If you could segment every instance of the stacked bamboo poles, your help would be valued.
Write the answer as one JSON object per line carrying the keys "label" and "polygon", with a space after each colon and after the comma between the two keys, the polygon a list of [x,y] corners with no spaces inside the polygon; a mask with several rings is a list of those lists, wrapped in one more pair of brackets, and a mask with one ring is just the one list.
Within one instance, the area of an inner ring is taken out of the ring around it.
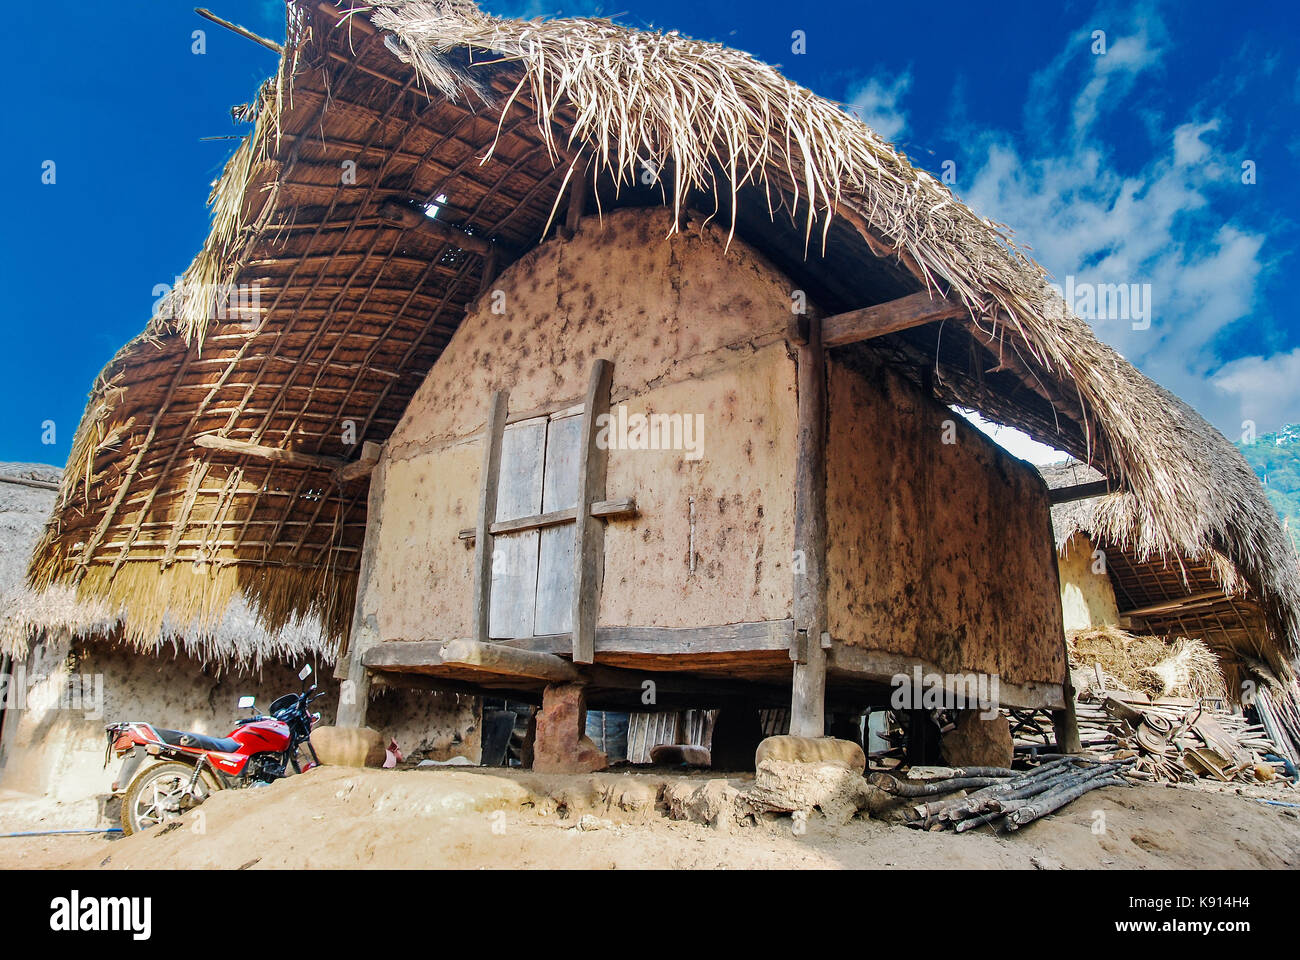
{"label": "stacked bamboo poles", "polygon": [[1300,767],[1300,712],[1297,708],[1295,691],[1297,686],[1293,681],[1290,691],[1282,691],[1276,696],[1266,687],[1257,691],[1256,702],[1261,719],[1266,726],[1271,728],[1270,734],[1277,743],[1274,751],[1285,756]]}

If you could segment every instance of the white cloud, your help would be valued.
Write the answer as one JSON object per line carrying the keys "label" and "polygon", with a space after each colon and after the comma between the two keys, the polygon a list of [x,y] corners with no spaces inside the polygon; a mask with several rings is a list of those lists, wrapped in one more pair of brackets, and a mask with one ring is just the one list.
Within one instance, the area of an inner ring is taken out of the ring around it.
{"label": "white cloud", "polygon": [[1150,284],[1152,311],[1150,329],[1135,329],[1130,319],[1093,321],[1094,331],[1152,378],[1189,402],[1226,433],[1234,436],[1246,406],[1261,412],[1260,431],[1300,418],[1300,388],[1270,396],[1238,371],[1272,371],[1269,382],[1291,368],[1289,358],[1250,358],[1222,368],[1219,354],[1233,325],[1250,322],[1265,272],[1264,234],[1224,222],[1211,203],[1221,191],[1239,188],[1229,144],[1222,143],[1219,116],[1186,118],[1171,129],[1158,121],[1150,159],[1135,170],[1121,173],[1098,126],[1122,105],[1124,95],[1159,69],[1162,26],[1150,12],[1139,14],[1129,34],[1108,31],[1109,51],[1104,57],[1088,53],[1089,30],[1071,36],[1064,51],[1032,81],[1024,141],[1035,146],[1024,153],[1008,135],[985,131],[973,145],[975,174],[961,194],[980,214],[1014,225],[1017,238],[1060,284],[1070,275],[1078,282]]}
{"label": "white cloud", "polygon": [[1174,164],[1178,167],[1185,167],[1201,163],[1206,159],[1212,148],[1201,139],[1205,133],[1217,131],[1221,125],[1220,120],[1216,118],[1202,124],[1186,123],[1174,130]]}
{"label": "white cloud", "polygon": [[863,121],[883,139],[893,143],[906,128],[906,117],[900,105],[900,101],[910,88],[912,81],[911,72],[896,77],[892,83],[885,83],[874,77],[852,88],[847,95],[846,110]]}
{"label": "white cloud", "polygon": [[[1236,359],[1222,366],[1212,379],[1213,386],[1222,392],[1226,401],[1235,405],[1243,428],[1246,420],[1253,422],[1260,433],[1273,431],[1282,424],[1296,421],[1295,412],[1300,409],[1300,348],[1276,354],[1269,357],[1249,356]],[[1240,439],[1231,429],[1232,424],[1224,424],[1229,439]]]}
{"label": "white cloud", "polygon": [[1091,60],[1092,76],[1073,102],[1073,131],[1076,136],[1085,136],[1098,118],[1106,103],[1124,96],[1131,88],[1140,74],[1158,62],[1159,53],[1150,36],[1150,21],[1143,20],[1138,23],[1135,32],[1107,41],[1106,53],[1091,53],[1093,43],[1090,30],[1083,32],[1066,51],[1065,57],[1086,49]]}

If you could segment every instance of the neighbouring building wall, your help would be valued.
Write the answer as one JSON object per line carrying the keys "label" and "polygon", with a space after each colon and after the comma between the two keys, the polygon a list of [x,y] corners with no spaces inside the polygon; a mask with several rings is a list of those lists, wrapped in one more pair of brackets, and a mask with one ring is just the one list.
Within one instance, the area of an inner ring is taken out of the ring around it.
{"label": "neighbouring building wall", "polygon": [[[14,664],[12,695],[21,694],[21,705],[5,710],[0,737],[0,789],[71,804],[105,800],[120,763],[114,757],[105,769],[105,724],[123,720],[142,720],[162,727],[218,736],[228,735],[238,717],[249,715],[237,707],[240,696],[253,695],[262,710],[277,697],[300,690],[299,663],[270,663],[257,670],[220,669],[180,654],[145,655],[106,643],[47,639],[33,644],[25,662]],[[478,756],[477,705],[473,698],[414,691],[393,691],[377,697],[370,709],[371,726],[397,741],[406,755],[445,759],[454,755]],[[326,694],[314,704],[326,724],[333,723],[339,689],[328,664],[314,661],[314,681]]]}
{"label": "neighbouring building wall", "polygon": [[1094,556],[1095,546],[1086,534],[1078,530],[1068,540],[1059,555],[1059,567],[1062,605],[1065,631],[1070,632],[1102,626],[1119,624],[1119,613],[1114,589],[1107,572],[1095,572],[1093,568],[1098,561]]}
{"label": "neighbouring building wall", "polygon": [[616,410],[704,416],[700,458],[690,460],[683,450],[609,450],[607,498],[636,497],[639,516],[607,523],[601,625],[692,626],[789,618],[791,614],[793,487],[797,415],[794,362],[783,339],[791,301],[790,281],[737,239],[727,248],[725,231],[692,227],[668,240],[669,211],[636,209],[585,219],[575,239],[548,241],[507,269],[477,301],[410,404],[371,480],[382,488],[366,543],[371,562],[358,594],[358,643],[463,637],[471,634],[473,550],[457,534],[476,523],[486,410],[493,390],[507,389],[511,413],[583,402],[593,361],[602,358],[613,362],[612,402]]}
{"label": "neighbouring building wall", "polygon": [[[237,709],[239,697],[252,694],[263,710],[275,698],[302,688],[296,673],[300,665],[268,664],[256,673],[242,670],[219,671],[187,656],[148,656],[110,644],[49,638],[34,644],[23,667],[27,692],[25,709],[5,711],[3,750],[0,754],[0,784],[7,788],[68,803],[107,792],[117,770],[114,760],[104,769],[105,724],[123,720],[144,720],[169,729],[189,730],[212,736],[226,736],[237,718],[248,714]],[[329,693],[317,703],[324,716],[332,717],[338,689],[326,666],[315,678]],[[81,704],[71,695],[81,691]]]}
{"label": "neighbouring building wall", "polygon": [[835,639],[857,647],[918,658],[950,673],[981,672],[1015,683],[1061,683],[1065,673],[1062,619],[1047,488],[1034,469],[1012,457],[950,409],[926,397],[904,379],[858,352],[846,363],[833,358],[828,364],[828,552],[830,632]]}

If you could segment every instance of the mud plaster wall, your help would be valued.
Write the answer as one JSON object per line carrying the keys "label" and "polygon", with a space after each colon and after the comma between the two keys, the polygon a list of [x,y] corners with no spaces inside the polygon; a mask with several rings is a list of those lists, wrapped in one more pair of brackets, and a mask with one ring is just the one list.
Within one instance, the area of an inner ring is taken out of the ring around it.
{"label": "mud plaster wall", "polygon": [[[922,395],[909,383],[857,353],[850,366],[833,359],[829,362],[828,529],[829,611],[832,637],[855,646],[921,658],[950,673],[975,671],[997,675],[1007,682],[1061,682],[1064,676],[1063,633],[1046,487],[1033,469],[1005,453],[958,415]],[[943,444],[944,421],[953,421],[955,444]]]}
{"label": "mud plaster wall", "polygon": [[[473,552],[456,535],[475,524],[487,403],[494,389],[509,389],[511,413],[582,401],[594,359],[613,361],[612,403],[637,411],[703,415],[703,456],[689,461],[681,451],[610,450],[607,498],[637,497],[639,517],[607,524],[601,624],[683,626],[779,619],[790,616],[794,452],[797,421],[794,364],[783,341],[792,284],[739,240],[726,249],[725,232],[695,227],[668,240],[669,216],[666,210],[621,210],[603,218],[586,218],[574,240],[549,240],[505,271],[475,305],[417,393],[384,451],[382,501],[372,566],[357,599],[365,642],[467,636],[471,626]],[[695,499],[694,533],[691,526],[690,499]]]}
{"label": "mud plaster wall", "polygon": [[[277,697],[301,689],[297,673],[302,664],[266,664],[260,671],[218,670],[185,656],[146,656],[102,643],[47,639],[34,645],[24,665],[32,709],[5,710],[0,740],[0,788],[43,797],[59,803],[78,803],[108,794],[119,764],[114,758],[104,769],[105,724],[121,720],[144,720],[162,727],[219,736],[229,734],[237,717],[248,715],[236,707],[240,696],[252,695],[263,710]],[[459,753],[478,758],[477,715],[473,701],[458,705],[457,698],[416,691],[400,691],[377,697],[370,711],[371,726],[396,739],[406,754],[443,759]],[[339,688],[326,664],[317,663],[313,680],[326,694],[314,704],[325,724],[333,723]],[[96,709],[94,698],[82,701],[79,709],[55,708],[59,690],[92,688],[102,678],[102,710]]]}
{"label": "mud plaster wall", "polygon": [[1119,621],[1119,613],[1113,586],[1107,574],[1093,572],[1095,546],[1088,536],[1080,531],[1072,535],[1059,555],[1059,565],[1064,628],[1068,632],[1106,625],[1116,625]]}

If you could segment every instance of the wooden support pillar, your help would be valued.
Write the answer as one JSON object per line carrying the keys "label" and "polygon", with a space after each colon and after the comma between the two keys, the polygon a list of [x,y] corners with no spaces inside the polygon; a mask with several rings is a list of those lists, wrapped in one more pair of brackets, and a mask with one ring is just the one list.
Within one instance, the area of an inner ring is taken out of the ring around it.
{"label": "wooden support pillar", "polygon": [[359,661],[359,657],[353,657],[347,668],[348,675],[341,682],[335,725],[339,727],[358,728],[366,726],[371,683],[370,673]]}
{"label": "wooden support pillar", "polygon": [[599,358],[593,365],[584,408],[574,540],[575,574],[573,593],[572,636],[572,661],[589,665],[594,659],[594,649],[603,573],[604,521],[592,515],[592,504],[605,500],[608,451],[597,443],[599,416],[609,413],[613,363]]}
{"label": "wooden support pillar", "polygon": [[790,719],[790,735],[821,738],[825,731],[826,650],[822,640],[828,629],[825,562],[827,530],[826,509],[826,364],[820,319],[811,319],[808,325],[808,342],[799,346],[797,366],[798,409],[797,457],[795,478],[794,561],[793,604],[795,635],[792,705]]}
{"label": "wooden support pillar", "polygon": [[491,526],[496,517],[502,442],[507,417],[508,391],[495,391],[490,401],[484,436],[484,453],[475,544],[475,575],[473,601],[474,625],[474,640],[483,643],[488,641],[491,587],[493,568],[494,539],[491,533]]}
{"label": "wooden support pillar", "polygon": [[495,245],[490,252],[485,255],[483,262],[479,288],[478,292],[480,296],[487,292],[498,275],[500,270],[500,255]]}
{"label": "wooden support pillar", "polygon": [[1065,702],[1065,709],[1053,711],[1052,715],[1057,751],[1064,754],[1082,753],[1082,746],[1078,726],[1075,703],[1075,692],[1068,676],[1064,686]]}
{"label": "wooden support pillar", "polygon": [[1075,702],[1075,695],[1070,672],[1068,645],[1065,636],[1063,614],[1060,604],[1061,591],[1059,559],[1049,505],[1046,511],[1045,538],[1048,555],[1046,563],[1053,576],[1054,593],[1058,600],[1057,611],[1060,615],[1056,622],[1061,637],[1064,674],[1062,687],[1063,709],[1052,711],[1053,728],[1058,752],[1069,754],[1083,752],[1078,727]]}
{"label": "wooden support pillar", "polygon": [[383,513],[385,464],[382,460],[374,466],[368,496],[366,530],[358,573],[357,592],[351,628],[339,655],[334,676],[341,681],[336,720],[336,726],[358,728],[365,726],[372,679],[370,673],[361,660],[368,648],[380,640],[368,623],[363,610],[362,598],[372,570],[377,550]]}
{"label": "wooden support pillar", "polygon": [[[592,178],[589,170],[575,169],[570,186],[568,207],[566,212],[565,231],[568,238],[576,236],[581,220],[585,213],[587,191],[592,188]],[[575,168],[580,163],[581,157],[574,159]]]}

